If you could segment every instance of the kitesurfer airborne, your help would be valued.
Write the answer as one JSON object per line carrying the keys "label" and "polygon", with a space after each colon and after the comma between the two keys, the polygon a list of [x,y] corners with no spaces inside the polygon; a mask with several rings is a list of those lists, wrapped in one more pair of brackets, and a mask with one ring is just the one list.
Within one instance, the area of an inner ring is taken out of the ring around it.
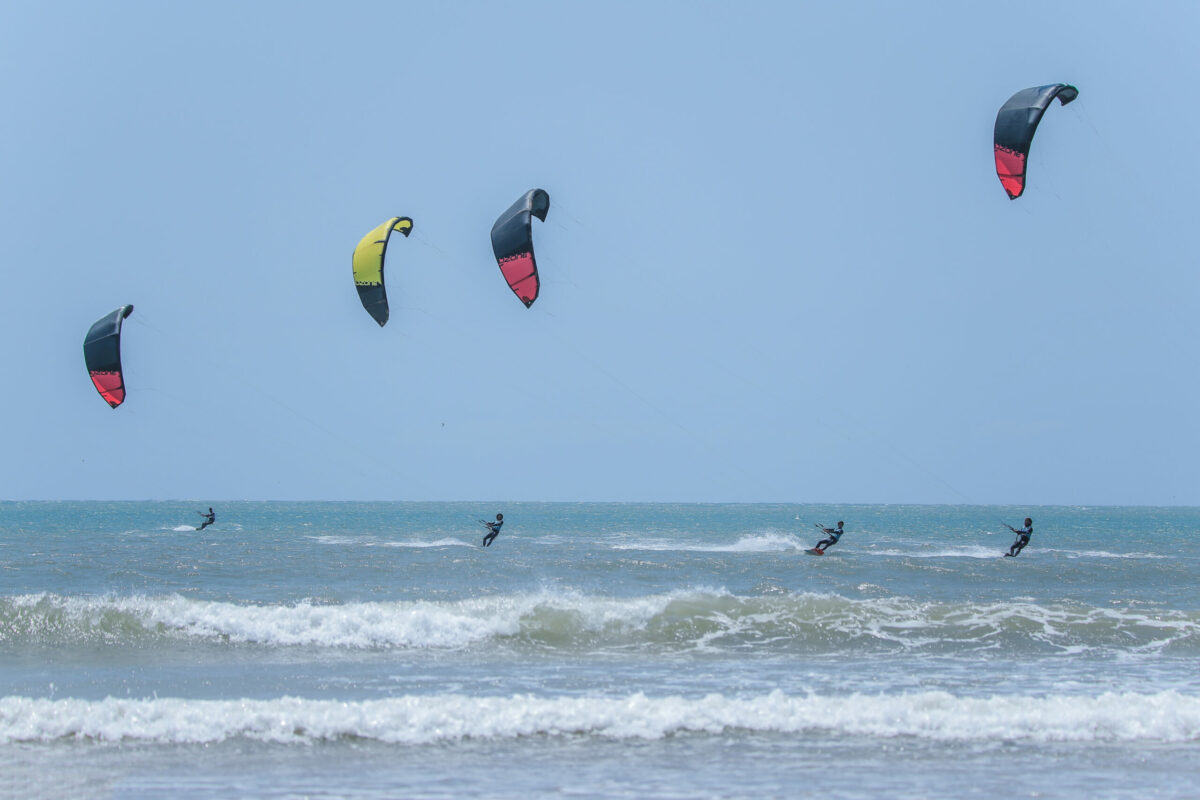
{"label": "kitesurfer airborne", "polygon": [[482,543],[482,547],[488,547],[498,535],[503,524],[503,513],[497,513],[495,522],[491,522],[481,521],[489,531],[485,536]]}
{"label": "kitesurfer airborne", "polygon": [[823,554],[824,550],[838,542],[843,533],[843,521],[838,521],[835,529],[816,525],[822,532],[828,535],[828,537],[820,541],[814,546],[813,550],[818,553]]}
{"label": "kitesurfer airborne", "polygon": [[1016,529],[1009,525],[1004,525],[1017,534],[1017,538],[1011,546],[1009,551],[1003,555],[1006,557],[1016,557],[1029,542],[1031,537],[1033,528],[1032,519],[1028,517],[1024,519],[1024,526],[1020,529]]}
{"label": "kitesurfer airborne", "polygon": [[215,522],[215,514],[212,507],[209,507],[208,512],[195,512],[203,517],[202,525],[195,529],[199,532]]}

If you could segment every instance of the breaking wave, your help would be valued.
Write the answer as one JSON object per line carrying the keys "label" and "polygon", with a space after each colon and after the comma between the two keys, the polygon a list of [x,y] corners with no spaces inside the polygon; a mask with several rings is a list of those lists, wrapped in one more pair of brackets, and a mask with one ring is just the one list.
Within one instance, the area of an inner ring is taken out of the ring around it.
{"label": "breaking wave", "polygon": [[906,598],[852,599],[830,594],[803,593],[745,597],[714,589],[694,589],[627,598],[556,592],[488,596],[457,600],[271,604],[247,604],[191,599],[179,595],[116,597],[68,597],[45,594],[0,598],[0,642],[19,644],[150,643],[159,638],[282,647],[459,649],[495,643],[566,652],[587,652],[650,648],[665,652],[700,651],[869,655],[890,653],[1022,655],[1090,652],[1200,654],[1200,615],[1196,612],[1012,601],[1000,603],[918,601]]}
{"label": "breaking wave", "polygon": [[895,695],[797,696],[777,692],[746,698],[712,694],[702,697],[648,697],[641,692],[620,697],[479,697],[451,694],[352,702],[285,697],[265,700],[109,699],[100,700],[0,698],[0,744],[66,741],[210,743],[239,738],[285,744],[344,739],[359,739],[410,745],[471,739],[512,739],[536,736],[603,737],[613,739],[657,739],[680,734],[718,735],[741,732],[914,738],[942,741],[1024,740],[1038,742],[1192,742],[1200,740],[1200,698],[1169,691],[1147,694],[960,697],[942,691]]}

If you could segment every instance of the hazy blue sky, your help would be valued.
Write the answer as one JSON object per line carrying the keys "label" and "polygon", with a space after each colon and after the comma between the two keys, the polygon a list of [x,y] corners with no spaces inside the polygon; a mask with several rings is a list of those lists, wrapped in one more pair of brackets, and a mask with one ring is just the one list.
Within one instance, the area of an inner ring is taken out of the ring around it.
{"label": "hazy blue sky", "polygon": [[[0,498],[407,499],[1200,504],[1198,244],[1200,3],[1003,2],[251,3],[36,2],[0,4],[0,226],[5,374]],[[1010,202],[994,173],[991,136],[996,110],[1015,90],[1059,81],[1080,87],[1076,103],[1049,109],[1033,145],[1026,196]],[[487,236],[494,218],[531,187],[550,192],[550,216],[534,232],[543,287],[530,311],[503,284]],[[360,306],[350,272],[352,246],[390,215],[411,215],[416,230],[388,252],[389,324],[381,330]],[[123,337],[128,401],[112,411],[84,372],[81,341],[92,322],[126,302],[136,306]]]}

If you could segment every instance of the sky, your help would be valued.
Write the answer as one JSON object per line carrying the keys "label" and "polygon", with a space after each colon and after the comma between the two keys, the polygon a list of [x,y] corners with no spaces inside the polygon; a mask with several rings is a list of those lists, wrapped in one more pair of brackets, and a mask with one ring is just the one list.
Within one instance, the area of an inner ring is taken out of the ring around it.
{"label": "sky", "polygon": [[[1194,103],[1200,3],[691,2],[47,3],[0,4],[0,237],[6,391],[0,394],[0,499],[411,500],[1200,505],[1200,282],[1197,278],[1200,104]],[[1018,89],[1063,81],[1079,87],[1079,100],[1049,109],[1033,141],[1025,196],[1010,202],[995,175],[991,140],[996,111]],[[490,225],[515,199],[536,186],[551,195],[546,223],[533,222],[542,294],[529,310],[506,287],[489,246]],[[390,245],[385,273],[392,319],[380,329],[358,302],[349,256],[362,235],[397,214],[414,219],[413,236]],[[135,305],[122,336],[127,402],[112,410],[92,388],[81,345],[91,323],[125,303]]]}

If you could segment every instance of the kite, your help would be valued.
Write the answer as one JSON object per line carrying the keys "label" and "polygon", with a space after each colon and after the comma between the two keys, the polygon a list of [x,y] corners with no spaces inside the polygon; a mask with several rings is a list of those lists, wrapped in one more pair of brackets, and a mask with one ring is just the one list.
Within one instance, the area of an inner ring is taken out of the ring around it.
{"label": "kite", "polygon": [[393,231],[398,231],[408,238],[413,226],[412,220],[407,217],[393,217],[368,233],[354,249],[352,259],[353,276],[362,305],[375,321],[382,327],[389,320],[389,310],[384,283],[384,265],[389,241]]}
{"label": "kite", "polygon": [[994,152],[997,175],[1010,198],[1015,199],[1023,193],[1025,187],[1026,161],[1034,134],[1041,119],[1051,102],[1057,97],[1064,106],[1077,98],[1078,92],[1076,87],[1061,83],[1025,89],[1014,94],[1000,109],[996,118],[994,130]]}
{"label": "kite", "polygon": [[133,305],[125,305],[105,316],[93,324],[89,330],[84,342],[84,354],[86,367],[96,389],[108,404],[115,409],[124,401],[126,392],[123,380],[120,353],[121,332],[123,320],[133,312]]}
{"label": "kite", "polygon": [[532,243],[531,217],[535,216],[544,223],[549,207],[549,194],[542,189],[532,189],[519,199],[497,219],[491,230],[491,240],[494,253],[503,276],[511,289],[528,309],[538,297],[540,285]]}

